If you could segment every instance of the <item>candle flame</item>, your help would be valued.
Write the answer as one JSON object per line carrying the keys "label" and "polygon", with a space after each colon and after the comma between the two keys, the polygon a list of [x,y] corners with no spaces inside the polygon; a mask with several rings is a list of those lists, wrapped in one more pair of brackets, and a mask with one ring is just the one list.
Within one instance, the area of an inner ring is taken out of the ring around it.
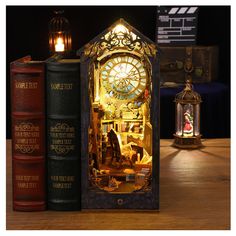
{"label": "candle flame", "polygon": [[59,37],[57,38],[57,42],[55,46],[55,51],[58,52],[63,52],[64,50],[64,46],[63,39]]}

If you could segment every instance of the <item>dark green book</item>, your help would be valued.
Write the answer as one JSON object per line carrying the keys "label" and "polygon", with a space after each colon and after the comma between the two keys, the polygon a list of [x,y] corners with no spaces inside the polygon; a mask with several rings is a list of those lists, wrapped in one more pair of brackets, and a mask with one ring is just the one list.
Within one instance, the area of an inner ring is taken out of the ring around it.
{"label": "dark green book", "polygon": [[80,106],[79,102],[79,82],[80,64],[78,59],[49,59],[47,62],[47,100],[47,143],[48,185],[48,208],[52,210],[80,210],[80,150],[79,131],[80,117],[79,110]]}

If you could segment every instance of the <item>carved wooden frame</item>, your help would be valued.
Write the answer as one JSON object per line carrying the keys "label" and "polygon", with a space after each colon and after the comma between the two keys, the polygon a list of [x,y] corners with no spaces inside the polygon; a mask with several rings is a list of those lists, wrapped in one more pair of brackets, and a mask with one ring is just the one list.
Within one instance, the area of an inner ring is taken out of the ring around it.
{"label": "carved wooden frame", "polygon": [[[149,39],[144,36],[138,31],[123,20],[120,20],[118,23],[122,22],[125,26],[138,36],[140,43],[144,42],[145,45],[154,50],[148,51],[152,53],[145,53],[145,49],[143,52],[150,62],[152,71],[151,78],[152,85],[151,104],[151,121],[153,132],[152,138],[153,146],[152,176],[150,190],[146,192],[142,190],[125,194],[107,192],[100,189],[96,186],[89,186],[88,171],[89,171],[88,158],[88,130],[90,123],[90,112],[89,89],[89,84],[90,64],[95,62],[96,57],[101,56],[95,53],[89,54],[85,51],[92,45],[99,45],[99,42],[103,40],[102,36],[108,32],[112,26],[99,35],[78,51],[81,58],[81,83],[80,87],[81,111],[81,177],[82,181],[81,185],[82,197],[82,209],[140,209],[159,210],[159,170],[160,156],[159,139],[160,141],[159,132],[159,63],[157,49],[156,45]],[[117,53],[116,49],[113,53]],[[129,49],[129,53],[133,53]],[[117,24],[116,21],[113,26]]]}

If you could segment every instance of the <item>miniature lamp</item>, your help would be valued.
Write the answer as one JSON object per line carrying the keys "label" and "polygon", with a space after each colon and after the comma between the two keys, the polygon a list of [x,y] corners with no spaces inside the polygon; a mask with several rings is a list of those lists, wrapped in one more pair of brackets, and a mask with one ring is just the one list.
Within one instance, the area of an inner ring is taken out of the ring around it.
{"label": "miniature lamp", "polygon": [[56,11],[54,12],[56,16],[51,19],[49,23],[49,46],[50,54],[66,54],[71,51],[72,46],[72,42],[70,30],[70,24],[68,20],[64,17],[61,15],[65,12],[63,11]]}
{"label": "miniature lamp", "polygon": [[191,82],[191,79],[187,79],[185,87],[181,92],[177,94],[175,98],[176,108],[176,131],[174,135],[174,146],[181,148],[197,148],[201,146],[200,121],[200,109],[201,97],[198,93],[193,90],[193,86]]}

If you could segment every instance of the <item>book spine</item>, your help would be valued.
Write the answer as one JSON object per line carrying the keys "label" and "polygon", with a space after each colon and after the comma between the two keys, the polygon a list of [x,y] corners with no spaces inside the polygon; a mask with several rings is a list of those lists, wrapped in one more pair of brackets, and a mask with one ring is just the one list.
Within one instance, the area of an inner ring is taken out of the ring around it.
{"label": "book spine", "polygon": [[44,65],[42,62],[31,64],[17,61],[11,63],[11,81],[12,133],[12,166],[13,194],[13,209],[20,211],[34,211],[45,210],[46,206],[45,197],[45,145],[44,141],[45,131],[44,93]]}
{"label": "book spine", "polygon": [[48,62],[47,65],[47,149],[48,171],[48,208],[54,210],[80,210],[80,166],[79,162],[80,158],[79,149],[79,63],[66,63]]}

